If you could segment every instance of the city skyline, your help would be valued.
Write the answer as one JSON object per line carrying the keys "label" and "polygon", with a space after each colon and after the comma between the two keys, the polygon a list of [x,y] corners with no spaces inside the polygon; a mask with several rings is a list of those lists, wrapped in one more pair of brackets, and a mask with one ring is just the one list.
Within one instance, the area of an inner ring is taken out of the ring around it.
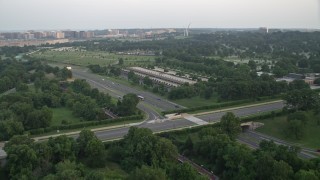
{"label": "city skyline", "polygon": [[126,0],[113,0],[103,1],[99,0],[83,1],[68,0],[66,1],[59,0],[55,1],[31,0],[22,1],[16,0],[0,0],[0,31],[46,30],[62,30],[71,29],[75,30],[112,29],[147,28],[185,28],[191,22],[191,28],[255,28],[259,27],[280,28],[293,28],[316,29],[320,29],[320,23],[319,0],[283,0],[280,2],[276,0],[241,0],[237,1],[231,0],[206,0],[190,1],[186,2],[181,0],[170,1],[166,0],[151,0],[153,1],[139,0],[132,1]]}

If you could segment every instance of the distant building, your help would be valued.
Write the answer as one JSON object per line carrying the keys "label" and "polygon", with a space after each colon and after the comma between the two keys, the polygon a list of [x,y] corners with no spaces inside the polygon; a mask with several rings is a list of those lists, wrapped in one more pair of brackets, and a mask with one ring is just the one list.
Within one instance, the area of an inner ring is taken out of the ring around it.
{"label": "distant building", "polygon": [[34,38],[39,39],[43,38],[44,36],[45,35],[41,32],[34,32],[33,35],[34,33]]}
{"label": "distant building", "polygon": [[305,76],[301,74],[291,73],[290,73],[285,77],[290,78],[297,80],[301,80],[305,78]]}
{"label": "distant building", "polygon": [[266,27],[261,27],[257,30],[261,33],[265,33],[265,34],[269,33],[269,29]]}
{"label": "distant building", "polygon": [[197,82],[189,79],[183,78],[162,72],[154,71],[156,70],[151,70],[139,67],[129,67],[127,71],[132,71],[139,76],[143,77],[147,76],[152,80],[157,83],[166,84],[164,85],[175,87],[179,86],[186,83],[191,85],[196,83]]}
{"label": "distant building", "polygon": [[84,31],[80,31],[79,34],[78,38],[85,38],[86,36],[86,32]]}
{"label": "distant building", "polygon": [[307,74],[307,78],[305,75],[293,73],[289,73],[289,74],[282,78],[279,78],[275,80],[278,81],[287,81],[285,82],[290,83],[294,81],[295,80],[303,80],[303,81],[311,86],[315,85],[314,84],[314,80],[318,77],[313,74],[314,75]]}
{"label": "distant building", "polygon": [[90,31],[86,31],[88,32],[85,32],[85,34],[84,38],[93,38],[94,36],[94,32]]}
{"label": "distant building", "polygon": [[65,38],[71,38],[72,39],[77,38],[77,32],[75,31],[63,31],[65,35]]}
{"label": "distant building", "polygon": [[56,32],[56,36],[54,36],[58,39],[62,39],[65,38],[65,34],[62,32]]}

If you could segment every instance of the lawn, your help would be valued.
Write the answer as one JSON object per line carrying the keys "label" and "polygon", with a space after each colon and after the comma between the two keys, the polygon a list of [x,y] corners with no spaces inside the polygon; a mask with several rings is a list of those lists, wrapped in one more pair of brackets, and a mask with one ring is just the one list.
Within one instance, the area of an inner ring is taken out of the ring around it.
{"label": "lawn", "polygon": [[316,119],[315,115],[314,117],[310,111],[308,114],[309,120],[305,128],[304,135],[301,139],[297,140],[293,138],[289,137],[287,137],[285,133],[284,133],[287,126],[286,116],[278,117],[271,119],[260,120],[257,122],[261,122],[265,125],[257,129],[257,131],[277,138],[285,140],[292,143],[306,147],[320,149],[320,125],[317,125]]}
{"label": "lawn", "polygon": [[62,120],[66,120],[69,124],[77,123],[80,122],[80,118],[73,116],[72,111],[66,108],[51,108],[52,112],[53,112],[53,116],[51,124],[51,126],[61,125]]}
{"label": "lawn", "polygon": [[171,100],[175,103],[183,106],[186,107],[190,108],[195,107],[203,106],[215,104],[217,103],[217,98],[212,97],[209,99],[205,99],[198,96],[196,96],[196,97],[180,99],[176,100]]}
{"label": "lawn", "polygon": [[137,65],[147,65],[154,62],[154,57],[150,56],[146,56],[124,55],[117,55],[117,54],[100,51],[81,51],[83,52],[75,51],[56,51],[46,50],[48,51],[34,53],[34,54],[30,55],[35,58],[44,59],[50,61],[58,62],[67,64],[71,64],[83,66],[93,65],[97,64],[103,66],[108,66],[108,65],[117,63],[119,58],[123,58],[124,60],[124,64],[132,66]]}

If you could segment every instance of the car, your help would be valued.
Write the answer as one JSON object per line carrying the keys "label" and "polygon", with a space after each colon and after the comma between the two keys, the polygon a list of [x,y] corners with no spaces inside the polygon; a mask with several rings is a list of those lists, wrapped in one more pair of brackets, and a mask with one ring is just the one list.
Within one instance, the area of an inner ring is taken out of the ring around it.
{"label": "car", "polygon": [[160,97],[159,99],[158,97],[157,100],[161,101]]}
{"label": "car", "polygon": [[320,153],[320,149],[318,149],[315,151]]}
{"label": "car", "polygon": [[177,105],[173,106],[176,108],[179,108],[179,106]]}

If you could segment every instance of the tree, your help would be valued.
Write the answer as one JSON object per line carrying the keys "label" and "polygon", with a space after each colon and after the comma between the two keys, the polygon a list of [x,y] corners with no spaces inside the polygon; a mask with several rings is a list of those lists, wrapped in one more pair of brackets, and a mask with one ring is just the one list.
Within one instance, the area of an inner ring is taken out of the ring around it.
{"label": "tree", "polygon": [[298,180],[317,180],[320,178],[315,174],[317,173],[313,170],[299,170],[295,175],[295,179]]}
{"label": "tree", "polygon": [[18,83],[16,86],[17,93],[18,92],[24,92],[28,91],[29,88],[27,84],[23,83]]}
{"label": "tree", "polygon": [[24,124],[26,128],[27,129],[31,129],[44,128],[50,126],[50,125],[52,118],[53,114],[51,110],[49,108],[45,107],[40,110],[35,110],[28,114],[28,115]]}
{"label": "tree", "polygon": [[138,168],[133,171],[128,178],[128,179],[133,180],[166,180],[166,174],[164,170],[159,168],[154,168],[147,166],[143,165],[142,167],[138,169]]}
{"label": "tree", "polygon": [[118,64],[121,65],[125,64],[124,63],[124,62],[123,58],[119,58]]}
{"label": "tree", "polygon": [[121,69],[117,67],[111,67],[110,69],[110,73],[115,76],[120,76],[121,74]]}
{"label": "tree", "polygon": [[85,180],[104,180],[105,178],[103,173],[98,171],[91,171],[85,176]]}
{"label": "tree", "polygon": [[166,167],[166,164],[175,158],[177,154],[177,148],[173,145],[171,141],[159,137],[154,135],[150,129],[142,128],[131,127],[127,135],[125,135],[123,143],[124,143],[123,148],[124,152],[123,153],[124,159],[120,162],[125,169],[130,170],[134,169],[135,167],[139,167],[143,165],[153,166],[158,167]]}
{"label": "tree", "polygon": [[288,132],[291,134],[289,135],[293,135],[296,139],[300,139],[303,136],[304,132],[304,125],[302,121],[294,119],[295,120],[290,120],[289,123],[288,128]]}
{"label": "tree", "polygon": [[150,76],[145,76],[143,80],[143,83],[146,85],[151,87],[152,85],[153,87],[153,81],[148,77]]}
{"label": "tree", "polygon": [[320,78],[318,78],[314,80],[314,84],[319,85],[320,85]]}
{"label": "tree", "polygon": [[287,116],[287,121],[290,122],[292,120],[297,120],[302,121],[304,125],[306,125],[308,120],[307,116],[306,116],[305,112],[301,111],[297,111],[297,112],[292,113]]}
{"label": "tree", "polygon": [[262,72],[266,72],[269,73],[270,71],[270,69],[268,65],[267,64],[263,64],[261,67]]}
{"label": "tree", "polygon": [[184,148],[185,152],[184,150],[183,155],[187,155],[191,154],[191,153],[193,150],[194,145],[192,140],[190,136],[188,136],[188,137],[184,144]]}
{"label": "tree", "polygon": [[248,66],[252,69],[250,70],[256,71],[257,66],[255,62],[256,61],[250,60],[249,59]]}
{"label": "tree", "polygon": [[86,146],[85,150],[85,154],[87,157],[91,157],[91,158],[95,157],[102,159],[102,155],[104,150],[104,145],[101,140],[97,139],[99,138],[93,138],[95,139],[91,139]]}
{"label": "tree", "polygon": [[289,165],[285,162],[281,160],[279,161],[277,161],[269,155],[271,154],[265,153],[261,153],[263,154],[259,154],[257,161],[255,165],[256,169],[257,179],[265,180],[274,179],[291,179],[293,175],[293,171],[290,165]]}
{"label": "tree", "polygon": [[74,160],[76,156],[77,152],[76,151],[76,143],[74,139],[66,136],[67,135],[62,135],[55,138],[49,138],[48,142],[48,146],[51,148],[53,153],[52,160],[55,163],[62,161],[69,160]]}
{"label": "tree", "polygon": [[289,85],[289,89],[294,90],[306,89],[310,89],[309,85],[303,80],[296,80],[292,81]]}
{"label": "tree", "polygon": [[228,145],[224,151],[223,160],[226,162],[224,163],[225,167],[223,174],[223,178],[226,179],[254,179],[255,175],[255,172],[251,170],[254,169],[253,163],[251,162],[254,162],[254,157],[252,153],[250,151],[247,146],[241,145]]}
{"label": "tree", "polygon": [[318,93],[309,89],[304,89],[300,90],[294,90],[289,92],[285,95],[284,99],[286,102],[286,106],[288,109],[301,110],[307,110],[315,108],[319,105],[320,101],[320,97]]}
{"label": "tree", "polygon": [[0,139],[1,141],[6,140],[8,140],[15,135],[22,135],[24,131],[24,128],[22,123],[18,121],[12,120],[7,120],[5,121],[0,121]]}
{"label": "tree", "polygon": [[169,177],[172,179],[179,180],[193,180],[200,179],[197,172],[190,164],[186,163],[182,163],[182,164],[175,165],[170,171]]}
{"label": "tree", "polygon": [[66,160],[66,161],[58,163],[56,166],[56,175],[57,179],[72,180],[78,179],[84,176],[84,168],[80,163],[79,165],[74,162],[72,162],[68,160]]}
{"label": "tree", "polygon": [[123,96],[122,101],[118,101],[117,110],[118,113],[123,116],[130,115],[132,115],[136,113],[136,107],[139,102],[139,99],[136,94],[134,94],[130,93],[132,94],[127,94]]}
{"label": "tree", "polygon": [[237,136],[241,131],[240,123],[240,119],[237,117],[231,112],[227,112],[224,116],[222,116],[220,123],[220,125],[222,132],[226,133],[231,139],[235,139]]}
{"label": "tree", "polygon": [[8,155],[7,160],[8,158],[8,162],[9,176],[13,179],[32,179],[33,177],[32,171],[38,166],[37,161],[38,163],[38,158],[35,151],[30,147],[28,145],[22,144],[24,145],[18,145],[10,146],[12,147],[6,149]]}
{"label": "tree", "polygon": [[33,145],[34,140],[29,137],[26,135],[15,135],[17,136],[13,136],[10,140],[10,141],[6,143],[4,149],[6,151],[10,151],[7,149],[9,149],[14,146],[19,145],[26,145],[30,147]]}
{"label": "tree", "polygon": [[131,71],[128,73],[128,81],[129,79],[132,83],[136,84],[139,84],[140,80],[139,76],[134,73],[135,72]]}
{"label": "tree", "polygon": [[79,150],[79,156],[81,157],[85,155],[85,151],[89,141],[94,140],[92,139],[96,139],[95,133],[90,130],[82,130],[79,135],[79,136],[76,141],[77,141],[77,143]]}

